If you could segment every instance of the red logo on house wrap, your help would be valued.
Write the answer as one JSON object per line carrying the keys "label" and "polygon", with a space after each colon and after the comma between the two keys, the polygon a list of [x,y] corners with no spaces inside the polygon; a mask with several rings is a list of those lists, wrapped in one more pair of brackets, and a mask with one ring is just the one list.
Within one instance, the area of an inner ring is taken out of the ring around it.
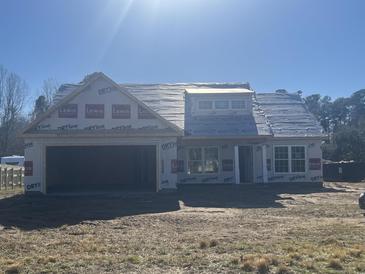
{"label": "red logo on house wrap", "polygon": [[31,161],[24,161],[24,176],[33,176],[33,162]]}
{"label": "red logo on house wrap", "polygon": [[85,107],[85,117],[88,118],[96,118],[101,119],[99,118],[104,118],[104,104],[86,104]]}
{"label": "red logo on house wrap", "polygon": [[312,170],[321,170],[321,159],[319,158],[310,158],[309,161],[309,169]]}
{"label": "red logo on house wrap", "polygon": [[130,119],[131,117],[131,106],[127,104],[113,104],[112,107],[112,119]]}

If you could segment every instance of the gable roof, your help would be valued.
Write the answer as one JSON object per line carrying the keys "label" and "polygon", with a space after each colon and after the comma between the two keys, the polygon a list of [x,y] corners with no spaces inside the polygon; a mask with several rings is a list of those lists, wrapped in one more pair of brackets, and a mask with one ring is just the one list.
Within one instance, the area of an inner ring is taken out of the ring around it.
{"label": "gable roof", "polygon": [[108,82],[122,93],[138,104],[141,105],[148,111],[158,119],[167,125],[181,135],[182,133],[181,129],[174,124],[170,122],[162,117],[148,106],[144,103],[140,101],[132,95],[127,91],[117,84],[103,73],[101,72],[97,72],[86,76],[83,81],[76,85],[62,85],[56,95],[60,96],[60,92],[66,91],[66,94],[58,98],[57,102],[53,105],[44,113],[38,117],[33,121],[24,129],[23,134],[27,133],[28,131],[55,112],[59,107],[69,102],[77,96],[98,79],[102,78]]}
{"label": "gable roof", "polygon": [[[195,132],[194,135],[229,136],[235,135],[248,136],[301,137],[323,137],[322,128],[316,119],[307,109],[299,94],[285,93],[254,93],[253,98],[253,111],[252,116],[242,115],[242,117],[218,117],[219,119],[212,120],[211,117],[200,117],[196,122],[200,127],[199,132]],[[248,83],[188,83],[166,84],[116,84],[109,78],[101,73],[96,73],[96,76],[103,76],[121,89],[126,94],[130,96],[150,110],[161,119],[166,121],[176,129],[181,131],[188,130],[185,126],[185,90],[210,89],[222,90],[229,89],[243,89],[251,91]],[[56,105],[50,109],[55,110],[71,96],[77,94],[80,90],[85,88],[88,83],[94,79],[95,75],[93,73],[77,85],[71,84],[62,85],[55,97]],[[43,118],[49,116],[49,111],[31,124],[35,125]],[[187,136],[192,132],[186,131]]]}

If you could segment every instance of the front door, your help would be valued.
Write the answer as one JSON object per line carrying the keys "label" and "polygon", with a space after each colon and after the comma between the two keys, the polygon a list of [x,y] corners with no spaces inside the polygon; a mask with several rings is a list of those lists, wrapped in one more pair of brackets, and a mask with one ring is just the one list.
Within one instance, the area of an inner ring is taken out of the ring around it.
{"label": "front door", "polygon": [[253,155],[252,146],[239,146],[239,159],[240,183],[253,183]]}

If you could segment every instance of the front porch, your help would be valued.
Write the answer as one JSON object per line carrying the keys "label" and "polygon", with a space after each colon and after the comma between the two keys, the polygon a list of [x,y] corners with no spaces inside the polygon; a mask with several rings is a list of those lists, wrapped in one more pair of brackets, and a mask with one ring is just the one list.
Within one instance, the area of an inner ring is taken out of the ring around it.
{"label": "front porch", "polygon": [[253,138],[235,138],[213,139],[184,138],[178,147],[178,158],[182,167],[178,173],[178,184],[241,184],[264,183],[268,183],[267,162],[267,155],[266,138],[260,137]]}

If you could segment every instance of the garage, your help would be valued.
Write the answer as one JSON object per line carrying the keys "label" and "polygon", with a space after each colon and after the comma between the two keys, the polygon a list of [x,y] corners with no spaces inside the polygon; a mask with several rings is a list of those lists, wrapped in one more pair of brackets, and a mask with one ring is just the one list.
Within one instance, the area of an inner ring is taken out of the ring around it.
{"label": "garage", "polygon": [[156,191],[156,146],[152,145],[129,145],[127,146],[50,146],[46,148],[46,188],[48,193],[53,192],[86,191],[106,191],[121,190],[144,191]]}

